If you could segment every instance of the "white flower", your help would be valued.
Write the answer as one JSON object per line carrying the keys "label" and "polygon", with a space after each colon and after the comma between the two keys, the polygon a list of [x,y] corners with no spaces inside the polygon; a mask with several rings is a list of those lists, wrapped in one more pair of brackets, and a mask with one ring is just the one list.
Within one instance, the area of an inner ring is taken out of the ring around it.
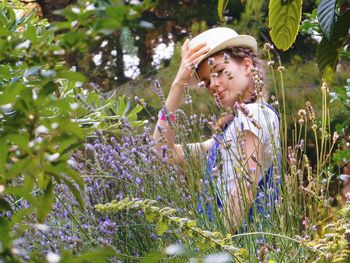
{"label": "white flower", "polygon": [[184,245],[178,244],[173,244],[169,245],[169,246],[165,248],[165,253],[168,255],[180,255],[184,253],[185,251],[185,250],[183,246]]}
{"label": "white flower", "polygon": [[58,263],[60,261],[60,257],[59,255],[54,253],[50,251],[49,251],[46,257],[46,258],[49,263]]}
{"label": "white flower", "polygon": [[70,103],[70,109],[75,110],[79,107],[79,104],[77,103]]}
{"label": "white flower", "polygon": [[53,70],[41,70],[41,72],[40,72],[42,76],[47,78],[54,77],[56,74],[57,73]]}
{"label": "white flower", "polygon": [[16,49],[22,49],[23,48],[28,49],[30,45],[31,41],[30,43],[30,40],[27,40],[21,43],[16,46]]}
{"label": "white flower", "polygon": [[35,131],[36,131],[37,134],[43,133],[44,134],[48,133],[49,131],[47,127],[43,125],[41,125],[37,127]]}
{"label": "white flower", "polygon": [[52,162],[58,159],[60,155],[59,153],[57,153],[50,155],[46,155],[46,160],[50,162]]}
{"label": "white flower", "polygon": [[71,9],[73,13],[78,14],[81,12],[80,8],[76,7],[72,7],[72,9]]}
{"label": "white flower", "polygon": [[102,61],[102,52],[99,53],[95,55],[94,55],[92,59],[96,66],[97,66],[101,65]]}
{"label": "white flower", "polygon": [[204,262],[207,263],[219,263],[232,262],[232,258],[230,254],[224,252],[220,252],[220,253],[213,254],[205,257]]}
{"label": "white flower", "polygon": [[45,232],[49,230],[49,227],[47,225],[43,224],[35,224],[35,228],[37,229]]}

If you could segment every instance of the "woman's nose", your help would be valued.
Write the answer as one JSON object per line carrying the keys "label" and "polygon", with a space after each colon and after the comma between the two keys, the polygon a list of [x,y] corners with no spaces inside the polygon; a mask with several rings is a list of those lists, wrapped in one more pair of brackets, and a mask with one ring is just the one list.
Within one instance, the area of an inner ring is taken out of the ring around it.
{"label": "woman's nose", "polygon": [[219,84],[219,79],[217,73],[212,73],[211,76],[210,80],[210,84],[209,88],[212,94],[213,93],[217,90],[217,87],[218,89],[220,82]]}

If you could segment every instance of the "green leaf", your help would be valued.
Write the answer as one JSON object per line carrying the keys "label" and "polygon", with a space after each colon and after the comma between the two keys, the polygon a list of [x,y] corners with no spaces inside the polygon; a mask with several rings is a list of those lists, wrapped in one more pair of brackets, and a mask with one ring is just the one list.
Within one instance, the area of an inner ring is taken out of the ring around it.
{"label": "green leaf", "polygon": [[127,104],[125,102],[125,97],[124,95],[120,97],[119,96],[117,107],[117,115],[120,116],[124,116],[124,113],[126,113],[128,109],[127,106]]}
{"label": "green leaf", "polygon": [[23,73],[23,77],[27,78],[28,77],[37,73],[38,71],[39,73],[40,67],[36,66],[25,70],[24,75]]}
{"label": "green leaf", "polygon": [[25,152],[29,151],[29,134],[26,132],[22,132],[24,133],[16,134],[11,134],[7,135],[6,139],[13,144],[18,146],[22,149],[21,150],[27,151]]}
{"label": "green leaf", "polygon": [[82,73],[78,72],[71,71],[65,70],[63,70],[58,72],[57,77],[60,78],[66,79],[72,81],[77,81],[84,82],[86,78],[85,77]]}
{"label": "green leaf", "polygon": [[163,234],[168,228],[168,224],[166,220],[162,219],[161,220],[157,222],[156,229],[157,235],[159,235],[159,236]]}
{"label": "green leaf", "polygon": [[145,214],[145,218],[148,222],[153,223],[157,217],[157,214],[150,210],[147,210],[147,208],[144,212]]}
{"label": "green leaf", "polygon": [[5,139],[3,138],[1,139],[0,140],[0,175],[3,175],[5,172],[5,166],[7,162],[8,152],[8,147]]}
{"label": "green leaf", "polygon": [[0,198],[0,211],[10,211],[11,209],[11,207],[10,204],[7,202],[8,201],[2,198]]}
{"label": "green leaf", "polygon": [[147,255],[143,258],[142,263],[156,263],[161,262],[161,261],[164,257],[158,252],[153,252]]}
{"label": "green leaf", "polygon": [[23,84],[17,83],[13,83],[5,87],[2,94],[0,96],[0,105],[9,104],[7,103],[12,103],[17,99],[17,95],[19,95],[22,90],[26,88],[25,87]]}
{"label": "green leaf", "polygon": [[42,223],[45,221],[46,217],[52,210],[52,204],[54,200],[53,183],[52,177],[51,179],[48,183],[43,196],[41,197],[37,207],[37,218],[38,222]]}
{"label": "green leaf", "polygon": [[65,184],[69,189],[75,197],[77,200],[82,210],[86,209],[85,208],[85,205],[81,194],[80,192],[73,183],[66,178],[64,177],[58,177],[57,175],[58,178],[63,180]]}
{"label": "green leaf", "polygon": [[95,30],[108,33],[107,32],[116,30],[120,28],[121,27],[121,23],[119,20],[111,18],[103,18],[99,20],[98,21],[95,26]]}
{"label": "green leaf", "polygon": [[34,171],[37,166],[37,160],[36,160],[33,158],[23,158],[13,164],[10,169],[9,168],[6,174],[6,179],[8,180],[14,178],[24,172],[29,171],[29,172]]}
{"label": "green leaf", "polygon": [[298,33],[299,28],[301,19],[302,9],[302,0],[287,1],[275,0],[270,0],[269,7],[269,20],[270,36],[276,47],[285,51],[285,50],[289,49],[295,40]]}
{"label": "green leaf", "polygon": [[109,258],[110,258],[116,254],[115,250],[113,248],[109,247],[101,247],[82,254],[74,257],[70,251],[64,251],[62,254],[61,258],[60,263],[89,263],[87,262],[96,263],[105,263],[110,262]]}
{"label": "green leaf", "polygon": [[0,234],[1,232],[0,239],[0,243],[3,247],[7,248],[6,247],[10,246],[11,242],[10,234],[10,230],[9,221],[4,217],[0,217]]}
{"label": "green leaf", "polygon": [[51,94],[57,89],[56,85],[54,81],[51,81],[49,82],[42,87],[39,92],[39,96],[41,97],[45,97]]}
{"label": "green leaf", "polygon": [[228,3],[228,0],[218,0],[217,10],[220,21],[224,21],[224,19],[223,12],[224,12],[226,7]]}
{"label": "green leaf", "polygon": [[338,19],[334,24],[332,35],[330,40],[323,38],[319,46],[317,54],[317,63],[322,77],[324,81],[325,81],[329,84],[331,84],[333,80],[335,70],[339,60],[340,53],[345,43],[349,38],[349,33],[348,33],[350,25],[350,9],[341,16]]}
{"label": "green leaf", "polygon": [[321,29],[325,37],[329,40],[330,40],[333,27],[335,20],[335,14],[336,0],[323,0],[318,4],[317,11],[317,18]]}
{"label": "green leaf", "polygon": [[141,110],[142,112],[143,107],[139,104],[137,104],[134,109],[131,110],[130,113],[129,112],[127,116],[128,118],[134,115],[137,116],[136,114],[140,112]]}
{"label": "green leaf", "polygon": [[17,224],[21,222],[27,217],[30,215],[32,215],[34,211],[34,207],[32,206],[33,207],[25,208],[23,210],[23,208],[19,210],[11,216],[10,226],[13,227]]}
{"label": "green leaf", "polygon": [[65,33],[62,38],[62,44],[65,44],[71,47],[75,45],[78,45],[79,42],[82,42],[86,40],[86,37],[84,33],[82,32],[73,31],[71,32]]}

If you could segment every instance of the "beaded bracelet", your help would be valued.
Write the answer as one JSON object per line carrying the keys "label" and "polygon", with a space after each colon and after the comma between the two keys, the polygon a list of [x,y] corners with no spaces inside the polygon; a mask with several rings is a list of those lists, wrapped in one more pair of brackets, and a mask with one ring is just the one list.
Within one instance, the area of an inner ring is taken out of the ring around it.
{"label": "beaded bracelet", "polygon": [[[160,111],[159,111],[158,115],[158,119],[164,121],[168,120],[167,119],[167,117],[163,114],[162,110]],[[172,114],[171,112],[170,117],[170,118],[174,123],[176,119],[175,114]]]}

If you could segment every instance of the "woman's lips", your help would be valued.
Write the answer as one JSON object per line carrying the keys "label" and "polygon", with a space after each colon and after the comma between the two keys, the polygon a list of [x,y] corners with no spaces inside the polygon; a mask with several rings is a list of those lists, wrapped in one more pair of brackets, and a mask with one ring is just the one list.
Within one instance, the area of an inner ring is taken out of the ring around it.
{"label": "woman's lips", "polygon": [[218,96],[221,98],[222,98],[222,94],[226,91],[225,90],[221,90],[223,91],[218,92]]}

